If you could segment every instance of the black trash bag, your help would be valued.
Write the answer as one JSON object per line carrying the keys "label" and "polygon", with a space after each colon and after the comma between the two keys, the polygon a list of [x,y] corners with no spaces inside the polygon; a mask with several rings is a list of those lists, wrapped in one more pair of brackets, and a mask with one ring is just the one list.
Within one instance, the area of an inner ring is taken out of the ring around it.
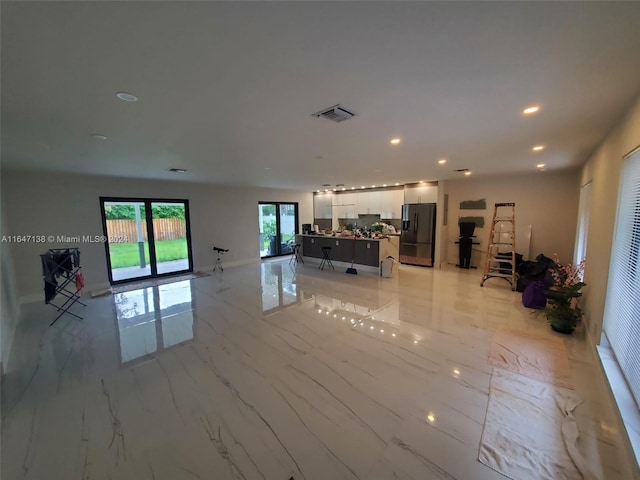
{"label": "black trash bag", "polygon": [[536,257],[536,261],[530,261],[522,262],[517,270],[518,276],[516,287],[516,290],[520,292],[524,292],[525,288],[534,281],[544,281],[545,287],[549,288],[555,283],[552,271],[559,268],[553,259],[549,258],[542,254],[541,254]]}

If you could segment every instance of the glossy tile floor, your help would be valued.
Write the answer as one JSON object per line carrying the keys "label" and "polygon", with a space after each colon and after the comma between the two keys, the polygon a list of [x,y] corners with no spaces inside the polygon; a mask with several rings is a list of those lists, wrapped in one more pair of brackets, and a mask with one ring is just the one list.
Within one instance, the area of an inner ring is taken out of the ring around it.
{"label": "glossy tile floor", "polygon": [[[441,479],[476,480],[505,478],[477,461],[492,369],[486,362],[492,335],[501,324],[531,332],[549,332],[543,320],[531,318],[517,294],[497,278],[479,287],[481,272],[449,268],[438,270],[401,266],[389,280],[370,273],[347,275],[341,271],[320,271],[313,265],[289,266],[288,259],[234,268],[206,277],[88,300],[83,322],[67,316],[48,328],[54,310],[42,304],[26,305],[2,387],[2,479],[148,479],[152,480],[209,479]],[[629,479],[634,474],[598,364],[580,333],[566,339],[574,383],[585,401],[576,412],[582,433],[580,449],[596,463],[601,479]]]}

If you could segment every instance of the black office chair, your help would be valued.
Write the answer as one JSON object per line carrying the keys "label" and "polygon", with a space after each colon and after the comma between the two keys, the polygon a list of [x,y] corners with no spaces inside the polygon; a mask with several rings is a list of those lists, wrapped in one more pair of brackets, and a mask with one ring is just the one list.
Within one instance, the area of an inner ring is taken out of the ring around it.
{"label": "black office chair", "polygon": [[319,267],[322,270],[324,270],[324,266],[326,265],[330,266],[332,270],[335,270],[330,258],[330,253],[332,249],[332,247],[321,247],[322,253],[323,253],[323,257],[321,263]]}

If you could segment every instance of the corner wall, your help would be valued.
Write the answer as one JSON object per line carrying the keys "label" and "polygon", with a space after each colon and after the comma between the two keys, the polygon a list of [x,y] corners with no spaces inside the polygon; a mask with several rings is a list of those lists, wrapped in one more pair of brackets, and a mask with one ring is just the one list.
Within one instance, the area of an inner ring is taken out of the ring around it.
{"label": "corner wall", "polygon": [[[172,198],[189,200],[194,270],[201,270],[212,267],[216,260],[211,247],[215,245],[230,249],[223,261],[228,266],[259,261],[258,201],[299,202],[299,223],[312,223],[313,207],[312,192],[221,186],[209,184],[163,181],[18,170],[2,170],[3,210],[7,217],[5,235],[65,235],[70,236],[103,235],[99,200],[99,196]],[[68,244],[48,244],[25,243],[11,245],[17,296],[23,301],[41,300],[42,294],[41,268],[39,255],[49,248],[59,248]],[[81,251],[84,277],[89,289],[108,286],[108,278],[105,247],[100,243],[85,243],[77,245]]]}
{"label": "corner wall", "polygon": [[591,340],[597,344],[600,340],[604,310],[617,205],[621,171],[625,156],[640,144],[640,96],[626,114],[587,161],[581,171],[581,186],[592,180],[592,197],[589,212],[589,227],[587,237],[587,248],[585,278],[586,286],[583,300],[583,308]]}
{"label": "corner wall", "polygon": [[[524,255],[525,259],[534,259],[540,252],[551,258],[556,253],[564,264],[572,261],[574,248],[579,196],[579,173],[576,169],[557,172],[532,172],[531,174],[473,178],[474,177],[446,181],[445,191],[448,195],[448,219],[444,237],[446,244],[446,262],[453,264],[458,263],[458,246],[454,243],[459,237],[459,229],[458,225],[460,216],[484,216],[485,226],[475,230],[476,239],[481,245],[473,245],[472,265],[476,265],[480,273],[484,267],[487,246],[495,202],[515,202],[516,234],[516,251]],[[460,210],[460,201],[486,199],[486,210]],[[526,249],[529,225],[532,231],[530,249]]]}
{"label": "corner wall", "polygon": [[[8,369],[8,360],[17,322],[19,317],[19,306],[17,294],[15,288],[15,278],[13,264],[11,256],[11,244],[3,242],[0,245],[0,296],[0,364],[3,370]],[[6,220],[5,213],[5,203],[3,198],[1,207],[0,220],[1,225],[0,230],[0,237],[7,234],[8,230],[5,225]]]}

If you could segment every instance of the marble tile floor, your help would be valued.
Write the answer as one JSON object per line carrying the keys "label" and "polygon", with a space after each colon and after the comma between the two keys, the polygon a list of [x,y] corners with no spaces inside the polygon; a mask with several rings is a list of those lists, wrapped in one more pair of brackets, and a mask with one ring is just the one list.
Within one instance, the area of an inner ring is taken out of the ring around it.
{"label": "marble tile floor", "polygon": [[[497,278],[479,287],[481,272],[447,268],[440,270],[401,266],[390,280],[365,271],[356,276],[302,264],[292,267],[288,258],[233,268],[205,277],[87,300],[82,321],[66,316],[49,328],[53,309],[43,304],[25,304],[2,386],[1,479],[93,480],[100,479],[172,480],[201,479],[330,480],[339,479],[436,479],[485,480],[505,478],[477,461],[492,369],[486,362],[492,335],[500,325],[552,335],[543,320],[532,318],[521,304],[520,296]],[[582,433],[580,449],[594,460],[602,480],[638,478],[595,355],[580,332],[566,338],[576,390],[586,401],[575,411]]]}

